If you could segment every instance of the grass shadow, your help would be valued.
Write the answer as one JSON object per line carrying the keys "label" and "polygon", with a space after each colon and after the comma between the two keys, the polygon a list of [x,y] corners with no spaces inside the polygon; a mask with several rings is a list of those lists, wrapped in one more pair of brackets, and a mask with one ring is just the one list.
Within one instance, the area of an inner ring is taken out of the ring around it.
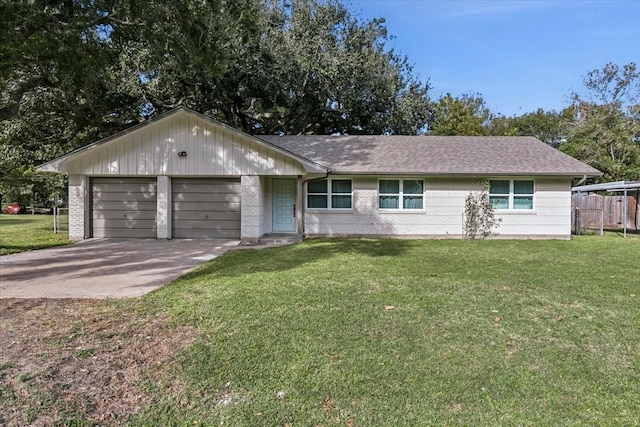
{"label": "grass shadow", "polygon": [[12,225],[22,224],[29,223],[41,222],[40,218],[28,218],[32,215],[27,216],[23,215],[16,215],[2,214],[0,217],[0,223],[7,226]]}
{"label": "grass shadow", "polygon": [[0,255],[7,255],[11,254],[31,251],[35,250],[44,249],[60,246],[66,246],[72,243],[69,241],[62,241],[58,242],[54,242],[41,244],[23,245],[2,245],[0,248]]}
{"label": "grass shadow", "polygon": [[291,270],[304,265],[350,253],[372,257],[398,257],[404,254],[416,244],[412,240],[392,239],[311,239],[298,244],[270,248],[238,250],[229,252],[217,259],[202,265],[198,268],[186,274],[183,278],[189,280],[213,274],[224,277],[237,276],[254,273],[264,273]]}

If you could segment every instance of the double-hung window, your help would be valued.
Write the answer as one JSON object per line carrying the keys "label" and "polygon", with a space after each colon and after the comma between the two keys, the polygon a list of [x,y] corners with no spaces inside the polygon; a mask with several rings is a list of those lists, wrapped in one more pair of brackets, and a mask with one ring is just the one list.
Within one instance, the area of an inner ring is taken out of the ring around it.
{"label": "double-hung window", "polygon": [[534,204],[534,180],[489,180],[489,194],[490,202],[496,210],[533,210]]}
{"label": "double-hung window", "polygon": [[412,179],[385,179],[379,181],[378,194],[379,192],[378,209],[407,210],[422,210],[424,207],[423,198],[424,200],[424,181]]}
{"label": "double-hung window", "polygon": [[321,180],[315,180],[307,182],[307,208],[312,209],[351,209],[353,196],[352,187],[352,181],[347,179],[325,179]]}

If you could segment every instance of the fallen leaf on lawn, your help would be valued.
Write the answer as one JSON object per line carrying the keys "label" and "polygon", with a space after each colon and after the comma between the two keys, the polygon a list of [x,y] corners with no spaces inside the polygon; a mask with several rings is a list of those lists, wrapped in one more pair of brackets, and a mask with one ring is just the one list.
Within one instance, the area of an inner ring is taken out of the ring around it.
{"label": "fallen leaf on lawn", "polygon": [[333,354],[328,352],[323,352],[323,356],[329,358],[333,360],[337,360],[341,357],[337,354]]}
{"label": "fallen leaf on lawn", "polygon": [[501,317],[497,316],[494,317],[494,322],[496,323],[500,323],[501,319]]}
{"label": "fallen leaf on lawn", "polygon": [[323,408],[325,411],[330,409],[331,405],[331,400],[328,396],[323,399]]}
{"label": "fallen leaf on lawn", "polygon": [[394,310],[396,307],[392,305],[385,305],[385,310],[390,311],[390,310]]}

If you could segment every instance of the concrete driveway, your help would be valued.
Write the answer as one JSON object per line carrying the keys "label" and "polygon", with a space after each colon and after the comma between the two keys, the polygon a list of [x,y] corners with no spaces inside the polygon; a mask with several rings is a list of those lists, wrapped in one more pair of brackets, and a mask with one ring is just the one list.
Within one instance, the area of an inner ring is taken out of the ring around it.
{"label": "concrete driveway", "polygon": [[89,239],[71,245],[4,256],[0,257],[0,298],[116,298],[140,296],[172,281],[205,261],[215,258],[230,249],[238,248],[239,240],[166,240],[144,239]]}

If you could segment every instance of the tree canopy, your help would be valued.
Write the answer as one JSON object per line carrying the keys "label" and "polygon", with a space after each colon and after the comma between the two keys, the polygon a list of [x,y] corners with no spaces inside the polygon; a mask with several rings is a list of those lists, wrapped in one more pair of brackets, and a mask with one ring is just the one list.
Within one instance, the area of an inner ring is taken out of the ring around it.
{"label": "tree canopy", "polygon": [[569,124],[567,142],[560,147],[563,151],[599,169],[604,172],[603,181],[640,180],[640,72],[634,63],[621,66],[609,63],[600,70],[595,70],[588,73],[584,81],[586,92],[573,94],[573,118]]}
{"label": "tree canopy", "polygon": [[487,135],[489,132],[489,128],[493,115],[480,94],[464,94],[459,97],[453,97],[449,92],[431,105],[428,123],[428,129],[430,134],[435,135]]}
{"label": "tree canopy", "polygon": [[[100,0],[0,0],[0,154],[0,187],[15,188],[33,174],[34,166],[182,104],[249,133],[322,134],[336,133],[363,134],[397,133],[408,134],[420,132],[426,124],[429,84],[414,77],[406,59],[387,47],[388,35],[383,19],[357,20],[338,0],[215,0],[204,2],[189,0],[166,1]],[[33,181],[24,191],[35,192]]]}

